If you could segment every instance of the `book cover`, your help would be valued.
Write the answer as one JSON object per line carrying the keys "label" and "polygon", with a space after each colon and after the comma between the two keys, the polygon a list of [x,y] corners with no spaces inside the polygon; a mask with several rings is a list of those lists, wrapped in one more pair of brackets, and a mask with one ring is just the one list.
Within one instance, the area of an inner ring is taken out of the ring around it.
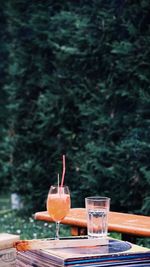
{"label": "book cover", "polygon": [[17,249],[13,248],[13,243],[19,240],[21,236],[7,233],[0,233],[0,267],[16,267],[16,250]]}
{"label": "book cover", "polygon": [[140,267],[141,266],[150,267],[150,251],[149,249],[137,246],[128,242],[110,239],[108,245],[92,246],[81,247],[79,239],[79,247],[60,248],[39,250],[30,250],[26,252],[18,252],[17,261],[16,266],[20,267],[29,266],[43,267],[52,266],[80,267],[82,266],[84,267],[95,266],[93,267],[112,266],[120,266],[125,267],[130,266],[136,266]]}
{"label": "book cover", "polygon": [[12,267],[16,266],[16,249],[14,248],[7,248],[9,249],[4,249],[0,250],[0,267]]}

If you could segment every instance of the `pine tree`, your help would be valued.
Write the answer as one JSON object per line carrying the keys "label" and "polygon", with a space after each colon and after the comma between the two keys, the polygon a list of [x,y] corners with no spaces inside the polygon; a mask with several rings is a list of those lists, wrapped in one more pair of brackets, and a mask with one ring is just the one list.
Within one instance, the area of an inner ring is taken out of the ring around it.
{"label": "pine tree", "polygon": [[112,209],[126,211],[143,212],[148,213],[148,187],[150,183],[149,172],[149,119],[149,61],[150,45],[148,21],[149,7],[147,1],[98,1],[94,0],[73,2],[67,1],[54,1],[50,0],[44,3],[19,0],[17,1],[8,1],[8,11],[9,31],[12,41],[9,48],[9,82],[7,86],[11,101],[10,110],[14,113],[11,117],[15,134],[13,138],[13,189],[17,190],[23,196],[27,208],[38,209],[44,208],[44,203],[49,185],[56,181],[57,173],[62,171],[61,157],[65,152],[67,161],[66,183],[70,186],[73,206],[84,205],[84,198],[88,195],[110,195]]}
{"label": "pine tree", "polygon": [[11,149],[11,145],[9,139],[10,132],[9,131],[8,117],[9,115],[7,107],[8,103],[8,96],[5,90],[5,85],[7,81],[8,71],[8,47],[7,42],[9,41],[9,37],[6,29],[7,25],[7,23],[5,13],[5,5],[0,5],[0,33],[1,37],[0,42],[0,171],[0,192],[4,192],[2,191],[9,187],[11,177],[10,170],[11,159],[10,155]]}

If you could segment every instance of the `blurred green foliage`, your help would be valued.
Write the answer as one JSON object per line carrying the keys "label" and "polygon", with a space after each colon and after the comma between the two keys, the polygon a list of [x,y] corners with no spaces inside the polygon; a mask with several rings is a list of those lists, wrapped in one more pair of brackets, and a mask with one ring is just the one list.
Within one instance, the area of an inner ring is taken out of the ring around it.
{"label": "blurred green foliage", "polygon": [[[1,213],[0,220],[0,231],[1,233],[5,233],[16,234],[20,236],[20,239],[31,239],[50,238],[54,238],[55,236],[55,224],[41,221],[37,221],[31,216],[25,216],[21,215],[21,217],[17,212],[13,211],[10,211],[3,215],[3,217]],[[70,236],[70,229],[66,227],[63,225],[61,225],[60,230],[60,236],[64,237],[65,236]]]}
{"label": "blurred green foliage", "polygon": [[[7,48],[7,65],[2,86],[3,91],[7,97],[7,123],[5,127],[10,134],[4,137],[2,150],[5,154],[0,163],[7,170],[0,173],[11,186],[11,190],[19,193],[22,197],[26,211],[33,211],[45,209],[45,201],[49,185],[57,181],[57,173],[62,173],[62,154],[66,154],[66,172],[65,181],[70,187],[72,198],[72,206],[84,206],[84,197],[91,195],[106,195],[111,197],[111,210],[150,214],[149,190],[150,186],[150,164],[149,160],[150,144],[150,82],[149,78],[150,66],[150,32],[149,17],[150,9],[148,1],[144,0],[112,1],[107,0],[75,1],[59,1],[49,0],[45,2],[16,0],[7,0],[1,7],[1,12],[5,19],[6,27],[0,30],[7,36],[3,41]],[[6,154],[10,156],[10,160],[6,160]]]}

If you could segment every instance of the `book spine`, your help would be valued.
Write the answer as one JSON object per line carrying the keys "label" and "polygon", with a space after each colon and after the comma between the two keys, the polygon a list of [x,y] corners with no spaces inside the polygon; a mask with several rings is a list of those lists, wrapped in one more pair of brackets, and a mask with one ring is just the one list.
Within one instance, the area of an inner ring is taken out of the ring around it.
{"label": "book spine", "polygon": [[17,259],[16,262],[16,263],[15,267],[29,267],[32,266],[30,267],[34,266],[29,264],[24,263]]}

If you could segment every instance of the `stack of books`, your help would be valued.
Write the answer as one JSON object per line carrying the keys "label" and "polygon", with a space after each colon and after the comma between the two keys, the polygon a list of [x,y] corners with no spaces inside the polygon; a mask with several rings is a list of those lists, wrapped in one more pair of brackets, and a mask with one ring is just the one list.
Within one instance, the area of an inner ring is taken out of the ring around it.
{"label": "stack of books", "polygon": [[33,266],[40,267],[59,267],[63,266],[70,267],[108,267],[112,266],[116,267],[120,266],[121,267],[150,267],[150,249],[141,247],[128,242],[110,239],[108,243],[109,244],[92,246],[88,246],[88,238],[86,241],[86,246],[81,246],[79,241],[79,245],[75,247],[71,247],[69,244],[69,247],[64,247],[45,249],[29,250],[25,252],[21,251],[17,253],[17,257],[16,266],[19,267],[29,267]]}
{"label": "stack of books", "polygon": [[0,267],[16,267],[16,250],[17,249],[13,248],[13,243],[19,240],[19,235],[15,235],[6,233],[0,233]]}

